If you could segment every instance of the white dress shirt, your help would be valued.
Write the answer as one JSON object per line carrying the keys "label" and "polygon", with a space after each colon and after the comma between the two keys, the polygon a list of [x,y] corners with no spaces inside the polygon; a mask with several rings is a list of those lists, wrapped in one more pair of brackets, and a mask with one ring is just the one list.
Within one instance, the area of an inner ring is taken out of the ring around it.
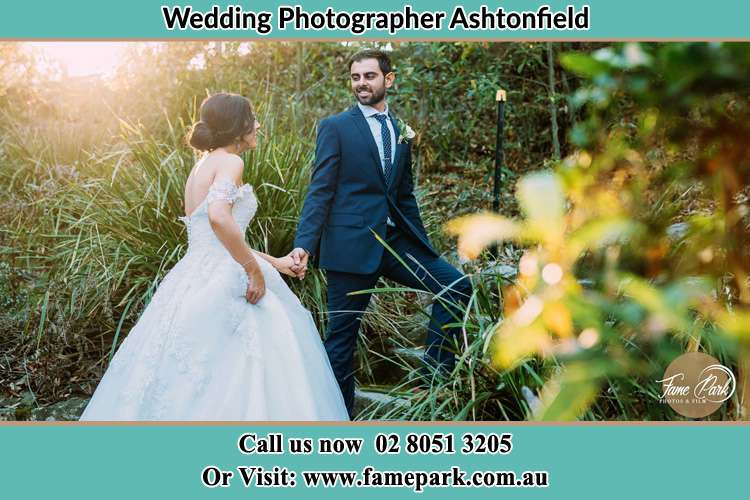
{"label": "white dress shirt", "polygon": [[[384,151],[381,130],[381,124],[375,116],[381,112],[370,106],[357,103],[360,109],[365,117],[378,149],[379,154],[381,161],[381,167],[385,174],[385,166]],[[386,104],[384,112],[387,118],[386,123],[390,133],[391,139],[391,165],[395,167],[396,137],[395,130],[391,118],[389,114],[388,105]]]}
{"label": "white dress shirt", "polygon": [[[378,149],[381,162],[381,168],[385,176],[385,164],[384,149],[380,121],[374,115],[382,113],[370,105],[364,105],[358,102],[357,105],[365,117]],[[395,167],[396,140],[396,136],[391,117],[390,118],[387,102],[385,108],[382,114],[385,114],[387,118],[386,123],[390,133],[391,139],[391,162],[392,168]],[[396,227],[389,216],[385,222],[392,227]]]}

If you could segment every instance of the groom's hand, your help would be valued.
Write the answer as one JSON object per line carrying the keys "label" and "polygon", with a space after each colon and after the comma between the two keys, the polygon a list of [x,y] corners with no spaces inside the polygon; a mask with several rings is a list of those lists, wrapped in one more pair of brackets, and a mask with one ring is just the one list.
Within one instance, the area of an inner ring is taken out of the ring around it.
{"label": "groom's hand", "polygon": [[299,279],[303,279],[307,270],[307,267],[309,255],[304,249],[298,247],[293,250],[289,255],[293,259],[294,263],[292,270],[296,275]]}

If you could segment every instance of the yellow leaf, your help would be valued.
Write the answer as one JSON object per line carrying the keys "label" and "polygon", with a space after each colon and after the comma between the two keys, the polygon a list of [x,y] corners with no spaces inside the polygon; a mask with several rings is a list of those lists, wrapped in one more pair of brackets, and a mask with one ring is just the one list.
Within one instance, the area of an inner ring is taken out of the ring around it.
{"label": "yellow leaf", "polygon": [[449,234],[458,236],[458,253],[467,259],[474,259],[489,245],[495,242],[516,238],[520,230],[518,224],[504,217],[490,213],[482,213],[460,217],[449,222],[446,226],[446,230]]}
{"label": "yellow leaf", "polygon": [[739,310],[734,312],[724,311],[718,315],[717,320],[720,327],[730,334],[745,340],[750,340],[750,311],[746,310]]}
{"label": "yellow leaf", "polygon": [[504,317],[508,318],[518,310],[523,303],[525,296],[523,289],[515,285],[510,286],[505,288],[502,294],[504,311]]}
{"label": "yellow leaf", "polygon": [[550,302],[545,307],[542,316],[545,324],[549,330],[550,330],[560,337],[566,338],[571,336],[573,332],[573,324],[571,314],[567,307],[561,302]]}
{"label": "yellow leaf", "polygon": [[526,326],[518,326],[513,321],[506,321],[499,326],[495,334],[494,353],[493,360],[500,368],[505,369],[510,368],[522,359],[530,355],[541,351],[550,344],[550,339],[542,325],[538,321]]}

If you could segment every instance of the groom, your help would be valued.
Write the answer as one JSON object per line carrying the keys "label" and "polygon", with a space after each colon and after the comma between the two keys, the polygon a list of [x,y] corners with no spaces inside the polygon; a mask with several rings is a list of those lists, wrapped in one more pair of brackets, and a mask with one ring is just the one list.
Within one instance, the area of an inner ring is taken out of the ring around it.
{"label": "groom", "polygon": [[[345,112],[323,119],[319,124],[311,182],[299,221],[292,255],[299,266],[299,276],[303,276],[310,256],[316,259],[327,274],[329,322],[325,345],[331,364],[340,386],[350,415],[354,400],[353,356],[361,318],[370,300],[370,294],[348,294],[373,288],[381,276],[415,289],[427,290],[436,294],[446,290],[434,304],[426,341],[425,366],[451,371],[454,366],[454,342],[458,328],[442,328],[460,317],[460,305],[466,303],[472,291],[469,280],[439,256],[428,239],[415,198],[411,164],[412,155],[406,127],[395,119],[386,101],[387,90],[392,87],[395,78],[388,55],[380,50],[364,50],[353,55],[349,62],[351,88],[358,103]],[[376,238],[374,233],[381,237],[408,267],[404,267]]]}

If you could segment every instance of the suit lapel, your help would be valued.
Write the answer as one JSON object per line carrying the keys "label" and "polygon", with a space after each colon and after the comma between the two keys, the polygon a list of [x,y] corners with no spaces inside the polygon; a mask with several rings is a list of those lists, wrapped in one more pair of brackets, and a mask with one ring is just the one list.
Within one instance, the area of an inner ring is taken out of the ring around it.
{"label": "suit lapel", "polygon": [[380,179],[385,184],[385,178],[382,169],[382,165],[377,147],[368,123],[358,106],[355,105],[351,110],[351,114],[355,123],[361,134],[363,139],[367,145]]}
{"label": "suit lapel", "polygon": [[405,151],[406,144],[400,142],[401,132],[398,126],[396,117],[391,113],[391,118],[395,133],[396,138],[395,153],[395,157],[392,169],[391,175],[393,179],[396,179],[397,170],[401,162],[402,157]]}

